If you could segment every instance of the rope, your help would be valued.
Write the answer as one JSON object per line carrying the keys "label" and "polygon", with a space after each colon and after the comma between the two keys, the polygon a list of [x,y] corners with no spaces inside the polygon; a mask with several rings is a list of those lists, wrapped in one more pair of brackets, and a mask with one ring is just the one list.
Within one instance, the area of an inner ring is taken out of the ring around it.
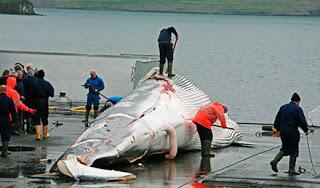
{"label": "rope", "polygon": [[[34,139],[34,135],[29,135],[31,136],[28,136],[24,138],[13,141],[10,141],[10,144],[15,143],[22,142],[20,141],[28,140],[32,138]],[[57,121],[54,123],[53,123],[55,126],[48,130],[48,133],[52,131],[53,129],[57,128],[62,125],[64,124]]]}
{"label": "rope", "polygon": [[308,149],[310,160],[314,174],[311,175],[316,176],[317,175],[314,165],[311,153],[311,151],[309,143],[308,134],[306,136]]}
{"label": "rope", "polygon": [[[242,125],[266,125],[273,126],[274,124],[275,123],[270,123],[256,122],[236,122],[237,124]],[[313,122],[312,125],[308,125],[309,127],[311,127],[309,126],[314,127]]]}
{"label": "rope", "polygon": [[[276,146],[272,148],[256,153],[250,156],[236,162],[221,168],[215,171],[213,171],[205,175],[203,175],[198,178],[196,178],[196,181],[198,181],[211,174],[213,174],[221,171],[231,167],[238,164],[251,158],[256,156],[270,151],[280,147],[282,145],[277,145],[279,146]],[[191,183],[195,181],[193,180],[191,181],[190,181],[178,187],[179,188],[180,188],[187,185]]]}
{"label": "rope", "polygon": [[[205,175],[203,175],[195,179],[195,180],[189,181],[186,183],[178,187],[179,188],[180,188],[195,181],[198,181],[202,179],[211,174],[213,174],[221,171],[231,167],[249,159],[256,156],[270,151],[280,147],[282,145],[279,145],[272,148],[256,153],[250,156],[236,162],[221,168],[215,171],[213,171]],[[299,172],[303,173],[307,172],[315,176],[317,175],[316,171],[314,167],[313,159],[312,158],[310,146],[308,137],[308,133],[306,136],[307,140],[307,143],[310,160],[312,167],[314,173],[310,172],[305,169],[301,167],[299,167]]]}
{"label": "rope", "polygon": [[268,125],[272,126],[275,124],[271,123],[267,123],[255,122],[237,122],[237,124],[242,125],[240,124],[245,125]]}
{"label": "rope", "polygon": [[31,135],[25,138],[19,139],[14,141],[10,141],[10,145],[14,143],[16,143],[26,140],[33,138],[34,138],[34,135]]}

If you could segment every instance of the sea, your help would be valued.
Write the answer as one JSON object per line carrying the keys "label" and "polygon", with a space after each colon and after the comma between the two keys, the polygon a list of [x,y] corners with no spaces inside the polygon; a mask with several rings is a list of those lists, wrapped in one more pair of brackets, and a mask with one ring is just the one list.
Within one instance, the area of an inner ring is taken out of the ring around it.
{"label": "sea", "polygon": [[[280,106],[289,102],[292,94],[296,91],[302,98],[301,105],[307,117],[309,111],[320,105],[320,17],[254,16],[168,13],[111,11],[60,9],[35,9],[41,16],[0,15],[0,50],[11,51],[43,52],[114,55],[125,54],[158,55],[157,37],[162,28],[172,26],[176,28],[179,35],[179,39],[174,55],[174,72],[181,74],[209,95],[212,101],[218,101],[228,106],[230,116],[238,122],[261,122],[272,123]],[[119,84],[122,78],[128,79],[131,72],[130,66],[135,60],[106,60],[99,58],[75,56],[71,57],[27,54],[9,54],[2,52],[0,56],[0,73],[6,68],[12,67],[15,62],[28,63],[33,63],[47,71],[47,78],[52,80],[57,91],[66,90],[70,93],[72,98],[85,100],[85,93],[80,86],[89,75],[89,70],[96,69],[98,74],[102,75],[107,87],[104,92],[108,95],[127,95],[132,89],[131,85]],[[119,72],[109,71],[108,67],[116,67]]]}

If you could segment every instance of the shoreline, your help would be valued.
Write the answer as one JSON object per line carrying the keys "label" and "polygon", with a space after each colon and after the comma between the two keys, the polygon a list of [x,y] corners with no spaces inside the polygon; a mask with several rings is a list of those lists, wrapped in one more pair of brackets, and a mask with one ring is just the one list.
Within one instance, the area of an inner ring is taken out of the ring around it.
{"label": "shoreline", "polygon": [[0,11],[0,15],[8,15],[23,16],[47,16],[44,14],[37,13],[31,14],[27,14],[13,13],[1,13]]}
{"label": "shoreline", "polygon": [[[138,10],[126,9],[122,9],[102,8],[104,9],[96,8],[72,8],[54,7],[33,7],[36,9],[52,9],[71,10],[75,10],[94,11],[109,11],[124,12],[128,12],[147,13],[163,13],[176,14],[180,14],[209,15],[218,15],[243,16],[267,16],[294,17],[320,17],[320,13],[319,15],[295,14],[282,14],[262,13],[235,13],[237,12],[231,13],[220,13],[202,12],[198,12],[178,11],[167,11],[147,10]],[[39,16],[46,16],[46,14],[41,14],[40,12]]]}
{"label": "shoreline", "polygon": [[12,50],[0,49],[0,55],[1,53],[6,54],[18,54],[37,55],[42,55],[61,56],[72,56],[87,57],[91,57],[110,58],[118,58],[135,59],[139,58],[140,59],[144,59],[148,60],[151,59],[155,59],[159,56],[155,54],[131,54],[127,53],[113,54],[94,54],[86,53],[68,52],[64,52],[44,51],[34,51],[16,50]]}
{"label": "shoreline", "polygon": [[3,14],[22,15],[39,15],[34,11],[33,7],[34,9],[33,3],[28,0],[9,0],[11,1],[5,0],[0,0],[0,13]]}

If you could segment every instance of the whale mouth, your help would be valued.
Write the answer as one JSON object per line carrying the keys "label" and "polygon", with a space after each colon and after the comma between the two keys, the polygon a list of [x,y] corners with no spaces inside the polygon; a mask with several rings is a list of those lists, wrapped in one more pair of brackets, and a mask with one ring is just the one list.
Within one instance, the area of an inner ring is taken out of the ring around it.
{"label": "whale mouth", "polygon": [[57,163],[58,168],[59,172],[63,173],[62,174],[72,178],[74,178],[72,174],[68,168],[68,167],[64,160],[59,160]]}
{"label": "whale mouth", "polygon": [[62,174],[72,178],[78,181],[122,181],[135,180],[136,176],[133,174],[126,172],[112,170],[104,169],[97,168],[88,166],[82,163],[84,161],[80,161],[78,160],[83,160],[77,156],[64,160],[59,160],[57,163],[58,169]]}

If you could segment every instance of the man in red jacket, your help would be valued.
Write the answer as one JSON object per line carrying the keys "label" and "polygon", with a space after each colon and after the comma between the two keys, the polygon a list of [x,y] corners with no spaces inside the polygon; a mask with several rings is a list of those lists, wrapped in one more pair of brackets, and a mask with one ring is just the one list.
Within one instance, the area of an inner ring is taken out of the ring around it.
{"label": "man in red jacket", "polygon": [[201,141],[202,157],[214,157],[214,153],[211,153],[211,145],[213,136],[212,134],[211,127],[216,120],[219,119],[221,123],[222,128],[227,128],[226,123],[226,121],[224,113],[226,113],[228,108],[217,102],[213,102],[215,103],[210,103],[200,108],[200,109],[192,120],[195,125],[196,123],[198,133]]}
{"label": "man in red jacket", "polygon": [[15,106],[16,112],[19,109],[23,111],[30,112],[28,113],[35,114],[36,112],[36,110],[28,107],[20,100],[20,96],[18,92],[14,89],[16,86],[16,78],[12,77],[8,77],[7,80],[7,86],[6,95],[13,100]]}

